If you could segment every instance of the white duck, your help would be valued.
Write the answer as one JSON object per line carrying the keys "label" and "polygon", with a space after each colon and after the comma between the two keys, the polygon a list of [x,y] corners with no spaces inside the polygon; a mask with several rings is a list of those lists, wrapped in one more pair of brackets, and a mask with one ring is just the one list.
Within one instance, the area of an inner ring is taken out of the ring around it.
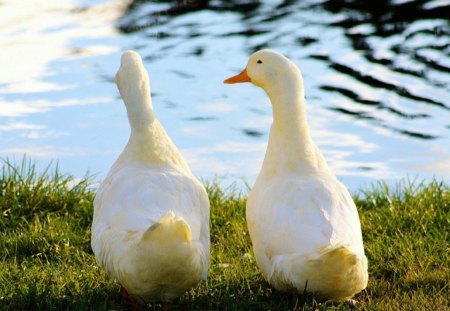
{"label": "white duck", "polygon": [[149,78],[138,53],[126,50],[121,57],[121,65],[115,79],[126,107],[131,129],[131,133],[128,143],[98,190],[94,202],[94,212],[91,241],[92,248],[100,265],[106,269],[131,295],[145,301],[171,301],[195,285],[202,279],[206,279],[209,266],[210,247],[209,224],[209,201],[205,189],[193,175],[179,152],[156,117],[152,107],[150,92]]}
{"label": "white duck", "polygon": [[224,83],[251,82],[264,90],[271,100],[273,112],[273,120],[267,149],[262,168],[248,199],[246,213],[247,221],[257,263],[267,281],[278,290],[285,290],[295,289],[301,293],[305,290],[316,294],[322,298],[336,300],[346,300],[365,288],[368,280],[367,261],[364,251],[360,223],[356,207],[346,188],[331,171],[320,151],[311,139],[306,117],[303,81],[301,73],[295,64],[283,55],[271,50],[262,50],[255,53],[250,57],[246,68],[239,74],[224,81]]}

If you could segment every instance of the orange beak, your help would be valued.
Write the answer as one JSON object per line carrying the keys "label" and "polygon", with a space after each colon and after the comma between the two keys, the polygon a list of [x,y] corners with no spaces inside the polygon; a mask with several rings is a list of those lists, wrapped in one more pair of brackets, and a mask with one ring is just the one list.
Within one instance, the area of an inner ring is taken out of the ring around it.
{"label": "orange beak", "polygon": [[231,84],[247,82],[251,82],[251,80],[247,73],[246,69],[245,68],[242,72],[223,81],[226,84]]}

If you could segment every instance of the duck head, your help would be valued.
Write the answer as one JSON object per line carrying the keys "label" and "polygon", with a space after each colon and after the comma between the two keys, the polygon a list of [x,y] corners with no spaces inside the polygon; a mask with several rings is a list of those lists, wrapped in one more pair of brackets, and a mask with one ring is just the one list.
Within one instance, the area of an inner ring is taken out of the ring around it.
{"label": "duck head", "polygon": [[301,88],[303,88],[303,83],[300,71],[293,62],[283,55],[275,51],[267,49],[263,49],[252,54],[249,58],[246,68],[240,73],[225,80],[224,83],[229,84],[249,82],[264,89],[269,95],[275,91],[280,92],[294,82],[298,88],[298,83],[301,82]]}
{"label": "duck head", "polygon": [[139,54],[134,51],[128,50],[123,53],[121,57],[121,62],[120,67],[118,71],[115,76],[115,81],[121,94],[122,98],[127,99],[134,96],[137,93],[150,94],[149,78],[144,66],[141,58]]}

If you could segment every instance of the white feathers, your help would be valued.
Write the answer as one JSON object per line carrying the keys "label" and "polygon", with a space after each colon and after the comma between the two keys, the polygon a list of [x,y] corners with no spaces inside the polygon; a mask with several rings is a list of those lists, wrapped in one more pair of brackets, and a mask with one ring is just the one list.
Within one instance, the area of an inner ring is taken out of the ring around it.
{"label": "white feathers", "polygon": [[[245,70],[225,83],[251,82],[263,88],[271,99],[274,119],[263,166],[247,201],[247,221],[257,263],[268,282],[280,290],[297,289],[300,293],[306,289],[328,299],[343,300],[351,297],[366,287],[368,275],[358,214],[352,199],[344,185],[339,182],[328,166],[320,151],[311,139],[306,116],[302,75],[295,64],[281,54],[266,49],[252,54]],[[205,189],[193,175],[183,158],[153,113],[149,80],[140,56],[129,50],[123,54],[116,81],[126,106],[131,128],[131,134],[128,143],[100,187],[94,201],[94,217],[92,227],[92,247],[100,264],[127,289],[129,293],[146,301],[156,300],[171,301],[206,277],[209,265],[209,202]]]}
{"label": "white feathers", "polygon": [[296,289],[300,292],[307,290],[329,299],[343,300],[349,298],[366,287],[368,277],[358,213],[352,199],[344,185],[339,182],[329,168],[320,151],[313,142],[310,136],[306,116],[302,75],[295,64],[279,53],[269,50],[261,50],[251,56],[244,72],[225,81],[226,83],[251,82],[263,88],[270,97],[273,111],[273,120],[266,155],[259,175],[247,201],[247,220],[257,262],[265,277],[274,287],[280,290]]}
{"label": "white feathers", "polygon": [[117,84],[127,109],[131,130],[129,142],[101,185],[94,200],[94,217],[92,227],[92,248],[100,264],[133,295],[146,301],[156,300],[169,301],[177,297],[206,277],[209,266],[209,202],[205,189],[193,175],[179,152],[155,116],[152,107],[148,77],[139,55],[131,51],[126,51],[122,56],[120,68],[116,76]]}

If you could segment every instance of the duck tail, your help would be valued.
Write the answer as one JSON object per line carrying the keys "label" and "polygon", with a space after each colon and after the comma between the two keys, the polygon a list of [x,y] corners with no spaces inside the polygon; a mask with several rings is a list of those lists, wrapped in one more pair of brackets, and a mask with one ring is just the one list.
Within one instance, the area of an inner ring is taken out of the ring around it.
{"label": "duck tail", "polygon": [[164,241],[165,244],[169,241],[181,243],[182,242],[187,242],[191,241],[191,231],[189,226],[184,219],[175,215],[172,211],[170,211],[163,216],[162,216],[158,222],[150,226],[144,233],[141,240],[143,242],[159,242]]}
{"label": "duck tail", "polygon": [[367,271],[367,260],[365,256],[356,254],[344,246],[341,246],[323,250],[322,255],[315,260],[310,261],[310,265],[314,267],[313,271],[317,271],[313,278],[310,276],[312,285],[327,298],[337,300],[344,300],[349,298],[366,287],[368,278]]}

